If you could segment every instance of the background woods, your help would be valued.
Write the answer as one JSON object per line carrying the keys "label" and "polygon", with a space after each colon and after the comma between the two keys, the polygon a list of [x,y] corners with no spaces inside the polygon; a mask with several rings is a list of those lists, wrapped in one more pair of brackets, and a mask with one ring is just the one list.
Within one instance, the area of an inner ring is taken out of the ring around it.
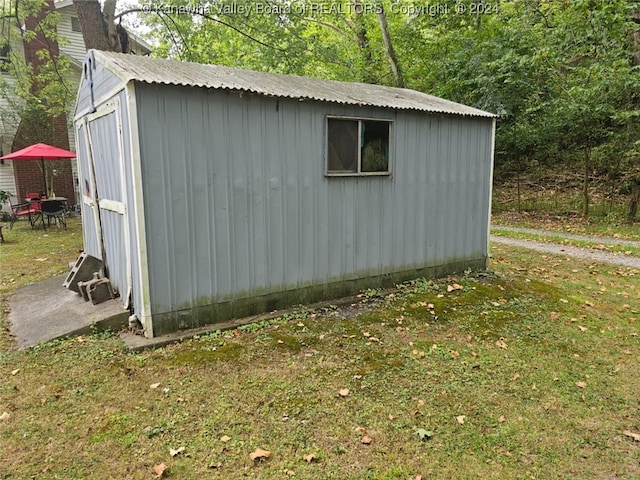
{"label": "background woods", "polygon": [[[123,25],[147,39],[155,47],[152,55],[266,71],[413,88],[497,113],[499,117],[496,145],[496,179],[499,185],[515,186],[518,208],[523,208],[520,191],[527,185],[555,191],[580,185],[580,213],[589,215],[593,188],[605,193],[613,207],[613,196],[628,202],[627,218],[634,220],[640,195],[639,143],[640,85],[640,2],[633,0],[499,0],[481,3],[462,0],[443,0],[436,4],[419,1],[343,0],[320,2],[269,0],[258,2],[219,0],[208,2],[169,0],[160,5],[152,2],[74,0],[86,47],[127,52],[129,43]],[[10,61],[20,80],[18,89],[25,110],[44,109],[43,115],[52,115],[71,106],[73,96],[63,85],[64,60],[47,49],[38,65]],[[5,18],[13,27],[3,31],[4,37],[20,35],[26,40],[57,20],[49,2],[46,18],[33,28],[23,21],[44,5],[40,0],[13,0],[5,3]],[[62,40],[48,30],[49,46]]]}

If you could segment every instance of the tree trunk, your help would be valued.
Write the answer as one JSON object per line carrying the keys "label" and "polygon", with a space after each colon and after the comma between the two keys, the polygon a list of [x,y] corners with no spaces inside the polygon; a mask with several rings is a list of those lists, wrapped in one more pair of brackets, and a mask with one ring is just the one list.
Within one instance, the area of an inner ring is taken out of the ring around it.
{"label": "tree trunk", "polygon": [[590,164],[591,150],[588,146],[584,151],[584,172],[583,195],[583,204],[582,215],[584,218],[588,217],[589,211],[589,204],[590,200],[589,193],[589,186]]}
{"label": "tree trunk", "polygon": [[395,81],[395,86],[402,88],[405,86],[404,81],[398,60],[389,34],[387,21],[385,12],[382,4],[379,4],[378,18],[387,55]]}
{"label": "tree trunk", "polygon": [[636,221],[637,215],[638,207],[640,203],[640,178],[635,178],[633,186],[631,199],[629,204],[629,208],[627,216],[627,223],[632,224]]}
{"label": "tree trunk", "polygon": [[105,0],[105,14],[103,14],[99,0],[73,0],[77,13],[86,49],[94,49],[106,51],[122,52],[122,47],[114,23],[114,16],[116,0]]}
{"label": "tree trunk", "polygon": [[362,74],[362,81],[366,83],[376,83],[375,75],[372,74],[372,69],[375,64],[371,49],[367,31],[363,16],[363,12],[364,8],[360,0],[353,0],[353,11],[355,15],[356,29],[356,38],[358,46],[364,58],[364,68]]}
{"label": "tree trunk", "polygon": [[518,154],[516,163],[517,165],[517,173],[516,177],[517,183],[517,205],[518,213],[522,213],[521,202],[521,166],[520,157]]}

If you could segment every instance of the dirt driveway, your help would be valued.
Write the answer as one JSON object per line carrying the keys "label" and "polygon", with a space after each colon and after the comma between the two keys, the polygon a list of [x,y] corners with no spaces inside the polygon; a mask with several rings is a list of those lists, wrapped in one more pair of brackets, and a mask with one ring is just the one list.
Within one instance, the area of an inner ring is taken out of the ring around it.
{"label": "dirt driveway", "polygon": [[[622,253],[615,253],[603,251],[599,249],[582,247],[524,239],[511,238],[506,236],[490,235],[491,242],[535,250],[546,253],[569,256],[588,260],[640,269],[640,258]],[[606,245],[626,245],[632,247],[640,248],[640,242],[604,237],[595,237],[571,234],[552,231],[499,226],[501,230],[537,235],[551,235],[563,238],[591,242]]]}

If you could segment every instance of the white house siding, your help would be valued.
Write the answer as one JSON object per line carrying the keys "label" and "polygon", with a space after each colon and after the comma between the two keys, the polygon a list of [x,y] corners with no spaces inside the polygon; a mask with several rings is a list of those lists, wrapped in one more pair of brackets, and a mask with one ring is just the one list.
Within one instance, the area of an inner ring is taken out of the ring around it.
{"label": "white house siding", "polygon": [[82,34],[81,32],[72,31],[72,17],[78,18],[75,9],[72,4],[71,6],[56,9],[60,16],[60,19],[57,28],[58,34],[66,39],[66,45],[60,45],[60,51],[73,59],[77,65],[82,65],[86,54],[86,50]]}
{"label": "white house siding", "polygon": [[[11,152],[12,142],[20,120],[18,116],[16,108],[20,101],[17,97],[8,98],[5,96],[0,96],[0,148],[3,155]],[[0,167],[0,189],[15,194],[16,190],[13,166],[13,161],[5,161]],[[5,72],[0,72],[1,81],[7,85],[7,93],[11,92],[15,87],[16,83],[16,78]],[[21,55],[23,51],[20,38],[12,47],[14,54]]]}

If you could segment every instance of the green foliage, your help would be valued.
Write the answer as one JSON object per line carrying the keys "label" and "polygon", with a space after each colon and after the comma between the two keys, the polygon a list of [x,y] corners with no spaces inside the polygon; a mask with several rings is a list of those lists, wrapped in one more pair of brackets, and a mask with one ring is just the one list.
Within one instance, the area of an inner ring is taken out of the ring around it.
{"label": "green foliage", "polygon": [[[9,82],[4,76],[0,81],[0,95],[7,106],[0,111],[3,123],[17,128],[21,119],[26,119],[28,135],[38,141],[47,141],[52,135],[50,118],[68,114],[75,99],[76,88],[71,79],[71,61],[66,55],[55,55],[50,46],[55,42],[60,46],[67,44],[68,40],[58,34],[56,28],[61,16],[56,12],[50,12],[38,23],[37,30],[22,30],[26,18],[39,12],[43,5],[41,0],[21,0],[17,5],[12,2],[4,2],[0,8],[3,18],[3,28],[0,34],[0,44],[10,46],[9,62],[4,67],[11,76]],[[40,63],[36,69],[25,61],[22,51],[22,43],[35,40],[37,33],[42,34],[46,42],[36,53]]]}
{"label": "green foliage", "polygon": [[[143,21],[152,28],[151,39],[160,45],[154,54],[194,61],[341,80],[391,84],[393,80],[377,19],[382,5],[407,86],[499,114],[496,145],[497,176],[539,165],[546,166],[583,159],[582,150],[604,148],[601,155],[593,151],[604,171],[615,170],[622,177],[634,169],[640,147],[639,106],[640,74],[630,60],[637,46],[628,39],[639,28],[632,18],[639,8],[626,0],[530,1],[501,1],[479,9],[476,1],[444,0],[436,5],[413,2],[339,0],[331,3],[279,0],[261,3],[221,0],[204,12],[186,16],[158,12],[144,16]],[[172,0],[167,4],[177,6],[196,5],[184,0]]]}

